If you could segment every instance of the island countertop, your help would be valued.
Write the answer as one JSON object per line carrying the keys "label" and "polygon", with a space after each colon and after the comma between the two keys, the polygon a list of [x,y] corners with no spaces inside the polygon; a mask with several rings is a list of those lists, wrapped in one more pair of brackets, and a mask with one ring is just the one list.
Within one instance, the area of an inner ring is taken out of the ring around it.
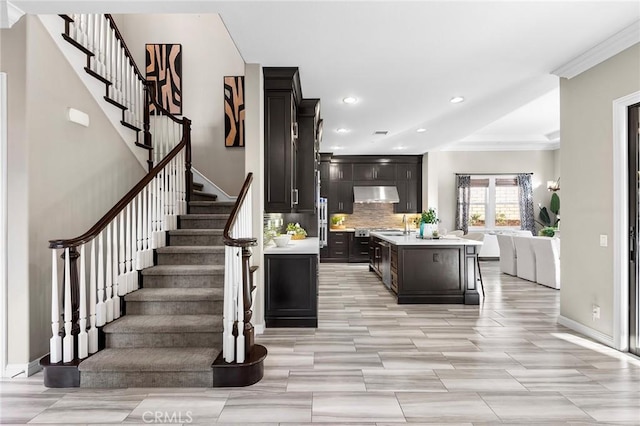
{"label": "island countertop", "polygon": [[282,255],[305,254],[319,254],[319,237],[308,237],[301,240],[292,240],[284,247],[279,247],[275,246],[275,243],[271,243],[267,246],[264,247],[264,255]]}
{"label": "island countertop", "polygon": [[481,246],[483,243],[479,241],[455,237],[442,237],[439,239],[423,239],[417,238],[415,231],[408,235],[396,235],[399,233],[392,233],[395,235],[388,235],[391,233],[385,232],[371,232],[370,235],[381,239],[395,245],[402,246]]}

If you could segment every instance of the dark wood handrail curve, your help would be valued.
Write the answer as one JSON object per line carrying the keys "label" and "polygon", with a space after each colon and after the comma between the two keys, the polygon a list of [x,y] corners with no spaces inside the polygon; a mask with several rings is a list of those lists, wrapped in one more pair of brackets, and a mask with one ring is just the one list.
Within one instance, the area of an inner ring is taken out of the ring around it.
{"label": "dark wood handrail curve", "polygon": [[155,85],[153,82],[145,81],[144,83],[150,91],[151,94],[150,101],[155,107],[155,108],[161,112],[166,116],[167,116],[173,121],[177,123],[182,124],[182,120],[169,111],[159,103],[157,101],[157,97],[155,91]]}
{"label": "dark wood handrail curve", "polygon": [[223,233],[223,240],[225,245],[228,246],[245,248],[257,245],[257,238],[233,238],[228,234],[236,221],[241,207],[245,200],[251,185],[253,178],[253,173],[248,173],[234,206],[225,226]]}
{"label": "dark wood handrail curve", "polygon": [[125,209],[128,204],[132,202],[135,198],[164,168],[182,149],[186,147],[187,153],[186,161],[190,164],[190,135],[191,121],[186,117],[182,119],[183,129],[183,136],[181,142],[172,149],[167,156],[154,167],[110,210],[90,229],[85,233],[79,237],[63,240],[64,239],[50,240],[49,248],[56,249],[80,246],[96,238],[106,227],[110,223]]}

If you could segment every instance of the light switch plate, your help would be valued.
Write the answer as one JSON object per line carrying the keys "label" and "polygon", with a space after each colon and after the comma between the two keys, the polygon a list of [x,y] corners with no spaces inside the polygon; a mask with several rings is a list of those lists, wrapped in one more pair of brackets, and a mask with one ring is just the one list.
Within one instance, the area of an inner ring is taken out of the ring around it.
{"label": "light switch plate", "polygon": [[600,246],[603,247],[607,247],[608,245],[608,236],[606,235],[600,235]]}

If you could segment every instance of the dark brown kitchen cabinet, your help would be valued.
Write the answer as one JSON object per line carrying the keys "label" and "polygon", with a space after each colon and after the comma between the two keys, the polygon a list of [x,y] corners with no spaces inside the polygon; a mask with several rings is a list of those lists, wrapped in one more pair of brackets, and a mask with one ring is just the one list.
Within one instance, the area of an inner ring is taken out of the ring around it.
{"label": "dark brown kitchen cabinet", "polygon": [[343,232],[330,231],[328,237],[329,253],[329,257],[335,262],[347,262],[349,259],[349,235],[353,235],[353,233]]}
{"label": "dark brown kitchen cabinet", "polygon": [[329,197],[330,179],[330,162],[326,161],[321,161],[320,166],[320,193],[321,197],[327,198]]}
{"label": "dark brown kitchen cabinet", "polygon": [[357,163],[353,165],[353,181],[394,181],[396,178],[396,165],[383,163],[379,164]]}
{"label": "dark brown kitchen cabinet", "polygon": [[352,164],[348,163],[332,163],[330,167],[330,177],[331,181],[353,181],[353,168]]}
{"label": "dark brown kitchen cabinet", "polygon": [[356,237],[354,233],[349,233],[349,257],[348,255],[349,262],[357,263],[362,262],[367,262],[369,258],[369,237]]}
{"label": "dark brown kitchen cabinet", "polygon": [[297,140],[297,155],[296,162],[297,180],[294,195],[297,195],[297,202],[294,206],[295,211],[299,213],[315,213],[318,193],[317,180],[319,178],[317,174],[318,168],[317,157],[320,117],[320,99],[302,99],[299,105],[298,112],[298,122],[299,136]]}
{"label": "dark brown kitchen cabinet", "polygon": [[266,327],[317,327],[318,321],[317,309],[318,287],[318,255],[306,254],[298,255],[265,255],[265,319]]}
{"label": "dark brown kitchen cabinet", "polygon": [[297,174],[298,148],[297,144],[298,132],[297,112],[299,103],[301,99],[301,93],[298,69],[293,67],[264,67],[263,71],[264,77],[264,118],[265,138],[264,142],[265,152],[265,212],[270,213],[284,213],[295,211],[300,192],[298,187]]}
{"label": "dark brown kitchen cabinet", "polygon": [[331,181],[329,193],[328,205],[329,213],[332,214],[353,214],[353,182],[349,181]]}
{"label": "dark brown kitchen cabinet", "polygon": [[422,176],[420,164],[397,164],[397,176],[396,185],[399,196],[399,202],[394,207],[394,213],[417,213],[421,211],[422,207]]}

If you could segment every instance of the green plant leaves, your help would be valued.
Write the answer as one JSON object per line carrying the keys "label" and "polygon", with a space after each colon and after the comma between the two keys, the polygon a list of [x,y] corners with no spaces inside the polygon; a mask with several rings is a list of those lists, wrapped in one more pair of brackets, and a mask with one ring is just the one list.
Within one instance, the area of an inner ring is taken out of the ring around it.
{"label": "green plant leaves", "polygon": [[560,199],[558,195],[554,192],[551,197],[550,202],[550,210],[557,216],[560,210]]}

